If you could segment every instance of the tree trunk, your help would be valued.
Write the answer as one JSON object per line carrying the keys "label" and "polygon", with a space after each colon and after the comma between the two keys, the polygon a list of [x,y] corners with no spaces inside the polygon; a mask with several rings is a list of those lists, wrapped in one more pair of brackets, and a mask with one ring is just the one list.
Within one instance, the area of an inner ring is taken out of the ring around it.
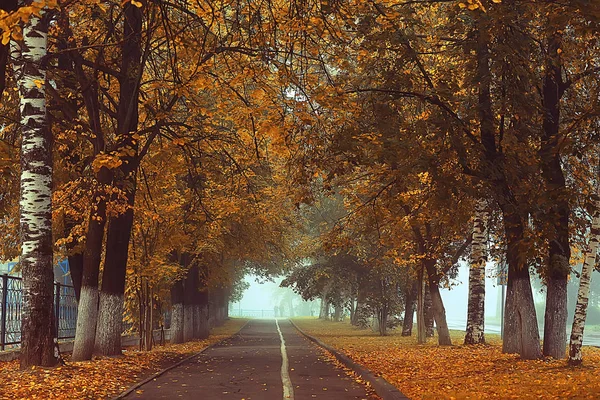
{"label": "tree trunk", "polygon": [[[431,314],[435,320],[437,328],[439,345],[452,345],[446,318],[445,310],[439,289],[439,279],[434,260],[424,260],[425,266],[428,276],[429,290],[431,306],[430,308]],[[429,328],[429,323],[427,327]]]}
{"label": "tree trunk", "polygon": [[475,217],[472,236],[471,266],[470,264],[467,324],[464,344],[480,344],[485,343],[484,331],[485,309],[485,269],[487,258],[487,252],[486,205],[485,201],[481,200],[476,202]]}
{"label": "tree trunk", "polygon": [[[124,297],[129,244],[133,222],[134,189],[129,189],[126,194],[129,207],[125,213],[110,219],[107,236],[105,260],[101,290],[99,297],[99,310],[97,320],[97,327],[95,349],[98,354],[108,356],[121,355],[121,343]],[[129,187],[135,187],[135,180],[132,176]]]}
{"label": "tree trunk", "polygon": [[328,298],[329,289],[328,284],[324,289],[322,294],[321,295],[321,306],[320,310],[319,319],[329,320],[330,318],[329,312],[330,310],[330,304]]}
{"label": "tree trunk", "polygon": [[589,243],[589,251],[585,254],[585,259],[580,276],[580,281],[576,306],[573,321],[569,349],[569,365],[580,365],[582,362],[582,353],[581,349],[589,299],[591,277],[596,265],[596,261],[600,238],[600,202],[597,199],[593,217]]}
{"label": "tree trunk", "polygon": [[350,305],[348,307],[349,313],[350,322],[353,326],[355,323],[354,324],[355,316],[355,300],[354,295],[352,295],[349,300],[348,304]]}
{"label": "tree trunk", "polygon": [[540,157],[542,173],[550,209],[547,214],[549,226],[546,230],[546,236],[548,243],[548,262],[546,274],[547,288],[543,348],[543,355],[559,359],[565,358],[566,352],[567,296],[567,285],[570,269],[569,215],[570,211],[564,174],[562,170],[559,147],[563,138],[559,135],[560,113],[560,100],[562,96],[562,72],[560,51],[561,43],[561,35],[555,31],[549,38],[543,90],[543,102],[544,115],[541,142],[539,153]]}
{"label": "tree trunk", "polygon": [[227,293],[224,287],[220,287],[218,292],[217,299],[219,306],[219,311],[217,321],[217,325],[222,325],[225,321],[225,310],[227,306]]}
{"label": "tree trunk", "polygon": [[170,289],[172,307],[171,316],[171,323],[170,327],[171,337],[171,343],[184,343],[184,287],[183,280],[177,280]]}
{"label": "tree trunk", "polygon": [[199,311],[197,325],[197,332],[196,337],[199,339],[205,339],[209,337],[210,330],[209,326],[208,317],[208,291],[209,290],[205,289],[198,292],[198,307]]}
{"label": "tree trunk", "polygon": [[446,318],[445,310],[442,299],[440,293],[438,284],[430,284],[429,290],[430,289],[432,304],[431,310],[434,317],[437,329],[438,337],[438,345],[452,345]]}
{"label": "tree trunk", "polygon": [[152,350],[153,342],[153,317],[152,290],[150,287],[148,280],[146,280],[145,285],[143,300],[144,300],[144,326],[143,333],[144,331],[143,350],[148,351]]}
{"label": "tree trunk", "polygon": [[417,338],[419,344],[423,344],[427,342],[427,332],[425,320],[425,290],[424,273],[423,268],[421,268],[418,279],[417,286],[418,284],[417,307],[417,327],[418,331]]}
{"label": "tree trunk", "polygon": [[53,303],[54,294],[52,220],[52,138],[47,123],[45,94],[46,72],[42,64],[42,59],[47,53],[47,42],[48,18],[44,18],[45,12],[41,11],[42,17],[32,14],[28,21],[23,24],[23,39],[11,42],[14,70],[20,96],[21,126],[22,132],[20,197],[21,254],[20,263],[22,275],[21,341],[20,364],[22,370],[31,366],[54,366],[59,361],[55,352],[55,339]]}
{"label": "tree trunk", "polygon": [[96,344],[97,351],[103,355],[120,355],[121,351],[122,316],[129,243],[133,223],[136,182],[135,171],[139,161],[137,153],[138,141],[133,138],[138,126],[138,112],[139,80],[141,76],[141,41],[142,19],[141,8],[127,2],[124,6],[124,19],[121,72],[125,75],[120,79],[120,88],[119,107],[117,111],[117,130],[122,138],[118,148],[127,149],[134,155],[123,157],[123,163],[115,172],[114,182],[118,188],[125,192],[128,209],[122,214],[110,220],[108,229],[105,262],[101,289]]}
{"label": "tree trunk", "polygon": [[341,318],[342,310],[343,312],[343,307],[340,305],[335,305],[334,308],[334,322],[340,322]]}
{"label": "tree trunk", "polygon": [[365,291],[358,288],[357,293],[356,306],[354,312],[354,319],[351,321],[352,325],[357,326],[359,325],[361,315],[365,314],[364,313],[363,311],[365,304]]}
{"label": "tree trunk", "polygon": [[410,285],[410,289],[406,292],[405,307],[404,319],[403,321],[402,336],[412,336],[412,331],[415,311],[418,294],[418,282],[416,281]]}
{"label": "tree trunk", "polygon": [[504,208],[503,213],[507,244],[508,276],[504,328],[503,353],[519,353],[523,359],[538,359],[542,357],[536,314],[530,280],[529,270],[525,264],[522,254],[523,232],[523,226],[520,216],[508,208]]}
{"label": "tree trunk", "polygon": [[384,305],[384,306],[380,307],[377,314],[379,335],[382,336],[387,336],[387,331],[388,311],[388,307]]}
{"label": "tree trunk", "polygon": [[[183,337],[185,343],[195,338],[194,325],[194,304],[196,301],[198,294],[198,269],[194,266],[190,266],[187,272],[184,285],[184,328]],[[187,254],[182,257],[184,259],[183,263],[187,266],[191,264]]]}
{"label": "tree trunk", "polygon": [[539,341],[539,335],[528,269],[526,265],[523,247],[525,243],[524,238],[524,226],[518,202],[510,188],[505,169],[504,156],[497,150],[494,114],[491,97],[491,85],[492,75],[490,69],[490,54],[488,46],[490,39],[488,30],[490,22],[486,13],[480,13],[477,22],[477,78],[479,82],[478,95],[478,116],[480,124],[481,143],[483,147],[484,164],[488,175],[487,179],[502,211],[507,247],[507,259],[509,264],[503,348],[503,352],[518,353],[525,359],[533,359],[542,357]]}
{"label": "tree trunk", "polygon": [[[69,267],[69,271],[71,278],[75,294],[76,301],[79,302],[81,297],[82,276],[83,266],[83,253],[74,253],[67,256],[67,259]],[[67,248],[69,249],[72,246],[68,244]]]}
{"label": "tree trunk", "polygon": [[426,333],[427,338],[434,337],[434,323],[435,319],[432,301],[431,291],[429,287],[429,283],[426,283],[424,290],[424,318]]}
{"label": "tree trunk", "polygon": [[[83,256],[82,287],[82,292],[78,307],[78,313],[72,360],[77,361],[91,360],[94,351],[98,313],[98,286],[102,247],[104,239],[107,203],[102,192],[99,190],[94,193],[94,202],[90,213],[85,247]],[[105,184],[109,179],[110,173],[105,167],[98,174],[99,184]]]}
{"label": "tree trunk", "polygon": [[209,292],[207,282],[208,268],[205,266],[200,266],[198,278],[199,280],[199,289],[196,295],[196,301],[198,305],[198,319],[196,325],[197,330],[195,335],[199,339],[205,339],[209,337],[210,330],[209,317]]}

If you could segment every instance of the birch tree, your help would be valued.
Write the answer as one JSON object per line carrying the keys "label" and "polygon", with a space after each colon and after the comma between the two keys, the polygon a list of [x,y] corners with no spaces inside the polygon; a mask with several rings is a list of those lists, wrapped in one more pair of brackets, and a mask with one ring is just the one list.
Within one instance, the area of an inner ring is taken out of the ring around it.
{"label": "birch tree", "polygon": [[48,18],[42,5],[27,1],[18,3],[22,7],[27,6],[33,13],[26,17],[22,27],[22,38],[11,41],[11,53],[16,82],[19,90],[22,134],[21,153],[21,173],[20,188],[21,266],[23,281],[22,327],[20,364],[22,369],[32,366],[55,366],[58,359],[55,353],[55,339],[53,303],[53,277],[52,216],[52,169],[51,132],[47,125],[45,91],[46,71],[41,61],[47,53]]}
{"label": "birch tree", "polygon": [[580,277],[580,281],[576,306],[574,315],[569,348],[569,356],[568,363],[571,365],[578,365],[582,363],[582,347],[584,327],[588,309],[591,275],[595,267],[600,236],[600,200],[596,200],[591,229],[589,245],[589,250],[586,254]]}
{"label": "birch tree", "polygon": [[471,262],[469,274],[469,290],[468,301],[467,324],[464,344],[474,344],[485,343],[484,330],[485,279],[486,253],[486,235],[487,231],[486,224],[486,205],[484,200],[481,200],[476,203],[475,215],[472,238],[472,243]]}

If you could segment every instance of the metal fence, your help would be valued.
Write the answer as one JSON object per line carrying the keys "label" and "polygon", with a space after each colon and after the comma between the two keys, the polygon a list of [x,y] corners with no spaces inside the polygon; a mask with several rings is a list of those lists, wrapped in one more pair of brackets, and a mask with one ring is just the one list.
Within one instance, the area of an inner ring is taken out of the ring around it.
{"label": "metal fence", "polygon": [[[0,318],[0,349],[4,351],[6,347],[15,347],[20,344],[21,336],[22,287],[22,278],[6,275],[1,275],[0,284],[1,303]],[[74,289],[72,286],[54,283],[54,312],[57,323],[55,324],[56,334],[59,339],[73,338],[75,335],[75,331],[77,315],[77,304]]]}
{"label": "metal fence", "polygon": [[232,317],[236,317],[259,318],[271,318],[275,317],[274,310],[250,310],[235,308],[230,307],[228,315]]}

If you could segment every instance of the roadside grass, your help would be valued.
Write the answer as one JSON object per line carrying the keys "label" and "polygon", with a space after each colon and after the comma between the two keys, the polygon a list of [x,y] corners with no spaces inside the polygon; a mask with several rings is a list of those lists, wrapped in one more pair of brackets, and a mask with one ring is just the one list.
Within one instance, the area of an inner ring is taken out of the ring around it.
{"label": "roadside grass", "polygon": [[0,399],[66,399],[104,399],[114,397],[135,383],[199,351],[206,346],[235,334],[246,323],[248,319],[232,318],[221,326],[213,328],[208,339],[195,341],[174,345],[157,346],[150,352],[140,351],[133,347],[125,350],[123,357],[94,357],[93,361],[81,362],[69,362],[69,355],[66,355],[66,365],[54,368],[34,368],[23,371],[19,370],[19,361],[0,362]]}
{"label": "roadside grass", "polygon": [[437,346],[437,338],[430,338],[424,346],[417,344],[416,336],[402,337],[399,330],[392,331],[389,336],[382,337],[369,329],[359,329],[346,322],[323,321],[314,319],[293,319],[300,329],[348,355],[352,359],[388,381],[412,399],[600,399],[600,348],[584,347],[584,364],[580,367],[568,367],[565,360],[553,360],[549,359],[529,361],[521,360],[514,354],[502,354],[500,335],[486,335],[487,345],[463,346],[464,331],[450,331],[454,346]]}

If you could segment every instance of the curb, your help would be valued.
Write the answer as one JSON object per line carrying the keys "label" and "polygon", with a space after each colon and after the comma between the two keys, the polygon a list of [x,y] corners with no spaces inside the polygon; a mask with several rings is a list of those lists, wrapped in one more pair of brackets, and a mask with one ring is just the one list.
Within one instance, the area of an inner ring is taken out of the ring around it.
{"label": "curb", "polygon": [[185,358],[174,364],[157,372],[145,379],[141,381],[136,383],[127,389],[116,396],[111,398],[110,400],[120,400],[124,398],[130,394],[137,389],[149,382],[159,377],[170,370],[175,368],[181,365],[198,356],[206,351],[240,333],[246,326],[251,320],[247,320],[246,322],[237,332],[230,336],[222,339],[201,349],[201,350],[194,354]]}
{"label": "curb", "polygon": [[376,394],[384,400],[407,400],[409,399],[394,386],[385,380],[384,378],[375,376],[372,372],[352,360],[347,356],[339,351],[324,343],[320,340],[304,332],[290,319],[291,324],[305,337],[334,355],[339,361],[347,367],[353,370],[358,374],[366,381],[370,383]]}

